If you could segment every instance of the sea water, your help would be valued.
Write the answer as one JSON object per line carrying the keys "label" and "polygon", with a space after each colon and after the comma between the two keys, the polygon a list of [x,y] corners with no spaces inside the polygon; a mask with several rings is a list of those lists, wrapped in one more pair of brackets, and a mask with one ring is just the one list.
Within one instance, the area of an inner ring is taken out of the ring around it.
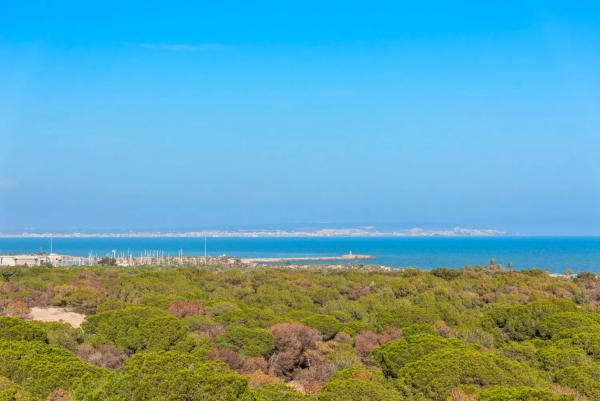
{"label": "sea water", "polygon": [[[373,255],[374,260],[345,262],[350,263],[375,264],[396,267],[415,267],[427,269],[438,267],[456,268],[471,265],[485,265],[492,259],[505,266],[510,262],[515,269],[537,268],[560,274],[569,269],[574,272],[589,271],[600,273],[600,237],[387,237],[383,238],[327,237],[323,238],[207,238],[207,251],[209,256],[271,257],[336,256],[348,253]],[[180,251],[185,255],[204,255],[204,238],[156,238],[53,238],[53,252],[78,256],[87,256],[91,253],[100,256],[110,255],[114,251],[120,254],[132,253],[135,257],[146,251],[160,251],[167,255],[176,256]],[[0,238],[0,254],[46,252],[50,252],[50,238]]]}

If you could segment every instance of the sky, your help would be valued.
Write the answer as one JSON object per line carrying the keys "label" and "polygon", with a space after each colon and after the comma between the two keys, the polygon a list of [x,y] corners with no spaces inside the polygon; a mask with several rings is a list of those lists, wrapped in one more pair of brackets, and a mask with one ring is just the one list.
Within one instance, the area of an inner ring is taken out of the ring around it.
{"label": "sky", "polygon": [[600,3],[593,1],[301,1],[101,1],[32,1],[3,3],[0,15],[0,232],[45,231],[181,230],[202,229],[338,227],[371,226],[393,228],[456,226],[499,229],[516,234],[545,235],[600,235]]}

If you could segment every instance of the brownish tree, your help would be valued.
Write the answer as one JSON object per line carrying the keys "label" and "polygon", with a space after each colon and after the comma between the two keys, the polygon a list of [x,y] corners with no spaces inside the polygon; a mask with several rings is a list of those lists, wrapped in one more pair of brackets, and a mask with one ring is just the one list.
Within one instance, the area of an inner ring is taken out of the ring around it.
{"label": "brownish tree", "polygon": [[302,324],[296,323],[283,323],[275,325],[270,329],[276,343],[276,350],[270,360],[270,371],[278,376],[288,379],[292,378],[296,369],[309,368],[309,359],[306,354],[308,350],[315,349],[316,343],[321,337],[319,333],[315,330]]}
{"label": "brownish tree", "polygon": [[72,398],[69,393],[62,389],[58,388],[57,388],[50,393],[46,399],[46,401],[72,401]]}
{"label": "brownish tree", "polygon": [[172,314],[177,317],[182,318],[189,316],[196,316],[205,314],[205,309],[201,302],[195,300],[189,301],[181,300],[173,302],[169,307],[168,311]]}
{"label": "brownish tree", "polygon": [[369,356],[372,351],[380,345],[378,336],[373,332],[368,330],[364,330],[357,334],[355,338],[355,348],[361,358],[365,359]]}
{"label": "brownish tree", "polygon": [[115,369],[121,366],[127,358],[127,354],[122,350],[111,345],[105,344],[100,344],[95,349],[92,345],[85,343],[78,345],[77,354],[82,360],[97,366],[108,369]]}

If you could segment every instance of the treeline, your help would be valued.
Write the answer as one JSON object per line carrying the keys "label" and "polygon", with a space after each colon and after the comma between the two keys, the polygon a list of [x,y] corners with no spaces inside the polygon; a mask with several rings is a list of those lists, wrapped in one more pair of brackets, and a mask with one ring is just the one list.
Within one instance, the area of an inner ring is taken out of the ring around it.
{"label": "treeline", "polygon": [[[99,267],[67,268],[21,268],[4,275],[0,289],[0,400],[85,400],[136,401],[149,400],[334,401],[423,400],[448,401],[543,401],[600,400],[600,279],[585,273],[571,279],[554,278],[541,271],[502,272],[497,266],[451,270],[379,272],[268,269],[226,269],[150,267],[130,269]],[[64,306],[89,315],[80,329],[61,323],[44,323],[25,320],[32,306]]]}

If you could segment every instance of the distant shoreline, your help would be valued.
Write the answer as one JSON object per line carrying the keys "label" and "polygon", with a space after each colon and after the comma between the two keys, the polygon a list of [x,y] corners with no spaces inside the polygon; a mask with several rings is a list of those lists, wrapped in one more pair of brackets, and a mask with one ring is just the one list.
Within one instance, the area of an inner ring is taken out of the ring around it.
{"label": "distant shoreline", "polygon": [[484,229],[456,227],[451,229],[433,229],[413,228],[404,230],[382,231],[356,228],[340,229],[301,230],[239,230],[235,231],[221,230],[192,231],[184,232],[162,232],[158,231],[146,232],[111,233],[83,233],[79,232],[65,233],[51,233],[53,232],[0,234],[0,238],[201,238],[205,237],[218,238],[314,238],[337,237],[371,237],[375,238],[388,237],[491,237],[506,236],[506,232],[494,229]]}

